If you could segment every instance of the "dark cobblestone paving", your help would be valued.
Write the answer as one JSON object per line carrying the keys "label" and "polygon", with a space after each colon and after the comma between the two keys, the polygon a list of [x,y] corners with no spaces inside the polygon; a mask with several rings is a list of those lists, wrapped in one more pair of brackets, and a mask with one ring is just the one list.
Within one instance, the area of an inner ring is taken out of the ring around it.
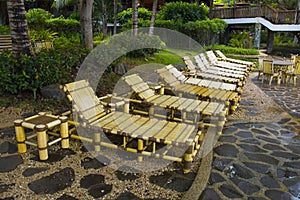
{"label": "dark cobblestone paving", "polygon": [[[235,137],[235,142],[219,140],[219,145],[215,149],[213,167],[207,187],[199,199],[226,199],[230,198],[245,199],[295,199],[300,198],[300,156],[299,152],[300,146],[300,140],[294,138],[297,134],[288,130],[292,129],[290,122],[293,118],[287,118],[280,123],[285,127],[281,128],[277,122],[249,124],[245,126],[242,124],[233,124],[225,130],[227,137]],[[295,124],[299,124],[300,120],[296,119]]]}

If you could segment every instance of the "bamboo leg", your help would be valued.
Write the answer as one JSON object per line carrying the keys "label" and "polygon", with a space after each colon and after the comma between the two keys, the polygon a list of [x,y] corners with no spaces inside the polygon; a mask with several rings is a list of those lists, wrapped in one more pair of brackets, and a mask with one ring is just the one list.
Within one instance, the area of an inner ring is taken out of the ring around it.
{"label": "bamboo leg", "polygon": [[94,147],[95,151],[100,151],[101,149],[100,143],[101,141],[101,137],[99,132],[95,133],[94,134]]}
{"label": "bamboo leg", "polygon": [[192,156],[193,148],[193,144],[191,144],[188,148],[184,155],[184,160],[183,169],[184,173],[186,173],[190,172],[191,168],[192,160],[193,160]]}
{"label": "bamboo leg", "polygon": [[20,153],[24,153],[28,150],[27,149],[25,142],[26,138],[24,129],[21,124],[22,124],[23,120],[16,120],[14,121],[16,137],[18,149],[19,154]]}
{"label": "bamboo leg", "polygon": [[[138,153],[141,153],[143,150],[143,140],[142,139],[138,139]],[[141,162],[143,158],[141,157],[143,156],[138,156],[138,162]]]}
{"label": "bamboo leg", "polygon": [[129,100],[126,99],[125,102],[124,107],[124,111],[125,113],[129,113]]}
{"label": "bamboo leg", "polygon": [[47,145],[48,147],[47,140],[47,133],[46,135],[47,127],[44,125],[37,125],[36,128],[37,134],[37,138],[38,146],[39,156],[40,160],[47,160],[48,158],[48,152]]}
{"label": "bamboo leg", "polygon": [[69,142],[68,127],[68,118],[65,116],[59,117],[60,121],[61,119],[60,132],[60,137],[62,138],[61,143],[62,148],[69,148]]}

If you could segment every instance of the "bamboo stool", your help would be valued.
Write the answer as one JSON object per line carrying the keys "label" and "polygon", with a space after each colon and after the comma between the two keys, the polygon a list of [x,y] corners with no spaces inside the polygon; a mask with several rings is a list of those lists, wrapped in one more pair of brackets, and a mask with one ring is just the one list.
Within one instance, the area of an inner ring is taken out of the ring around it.
{"label": "bamboo stool", "polygon": [[[47,147],[61,141],[62,148],[69,148],[68,122],[68,117],[64,116],[56,116],[49,114],[44,113],[46,112],[41,112],[36,115],[27,118],[23,120],[22,119],[18,119],[14,121],[18,151],[20,153],[25,153],[27,150],[26,144],[38,147],[39,156],[40,160],[48,160],[48,151]],[[27,137],[25,133],[25,128],[33,130],[33,134]],[[58,137],[57,139],[48,142],[48,134]],[[60,129],[60,133],[52,132],[52,128],[57,127],[58,125]],[[33,138],[37,136],[37,141],[36,143],[28,141],[28,140]]]}

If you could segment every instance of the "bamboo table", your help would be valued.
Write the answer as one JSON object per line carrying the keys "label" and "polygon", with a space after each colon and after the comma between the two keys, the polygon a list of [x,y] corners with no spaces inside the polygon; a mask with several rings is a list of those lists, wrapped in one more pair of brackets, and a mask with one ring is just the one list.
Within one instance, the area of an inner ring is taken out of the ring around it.
{"label": "bamboo table", "polygon": [[[27,150],[26,144],[38,147],[39,156],[40,160],[48,160],[48,147],[56,143],[61,141],[62,148],[69,148],[68,122],[68,118],[65,116],[58,116],[47,114],[44,112],[40,112],[39,114],[29,117],[23,120],[22,119],[18,119],[14,121],[18,151],[20,153],[25,153]],[[57,139],[48,142],[48,135],[52,135],[58,137]],[[33,130],[33,134],[29,136],[26,136],[25,129]],[[59,126],[59,133],[51,132],[52,129]],[[35,143],[27,140],[34,138],[37,137],[37,142]]]}

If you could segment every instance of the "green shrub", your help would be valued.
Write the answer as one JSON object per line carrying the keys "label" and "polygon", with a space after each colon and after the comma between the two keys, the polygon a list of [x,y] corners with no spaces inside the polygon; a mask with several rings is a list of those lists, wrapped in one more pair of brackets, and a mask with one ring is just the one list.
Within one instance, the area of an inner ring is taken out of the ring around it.
{"label": "green shrub", "polygon": [[[112,46],[116,47],[120,47],[121,54],[127,53],[126,56],[133,57],[144,57],[152,55],[160,49],[164,49],[165,45],[160,39],[158,36],[150,36],[146,33],[140,33],[135,37],[127,33],[124,34],[122,33],[115,35],[108,39],[104,41],[104,45]],[[146,46],[150,46],[155,48],[142,48]],[[132,41],[129,44],[128,41]],[[132,51],[130,50],[135,49]]]}
{"label": "green shrub", "polygon": [[246,31],[245,31],[234,34],[233,32],[230,36],[232,38],[229,41],[229,46],[241,48],[252,48],[253,46],[253,38],[254,37],[250,36],[250,33]]}
{"label": "green shrub", "polygon": [[49,30],[29,30],[30,39],[33,41],[40,40],[38,41],[47,40],[53,40],[54,38],[58,33],[56,32],[52,32]]}
{"label": "green shrub", "polygon": [[[123,11],[119,13],[118,12],[117,18],[118,22],[122,24],[126,23],[130,20],[132,19],[132,8],[128,8],[128,9]],[[145,8],[138,8],[138,18],[141,19],[146,20],[150,20],[152,15],[152,12]]]}
{"label": "green shrub", "polygon": [[202,4],[200,6],[196,3],[190,3],[184,2],[178,1],[180,2],[174,2],[166,3],[159,12],[157,17],[158,19],[169,20],[181,21],[183,23],[188,23],[186,22],[192,21],[203,20],[207,18],[209,13],[209,9],[206,5]]}
{"label": "green shrub", "polygon": [[54,38],[53,40],[53,44],[54,48],[71,48],[75,46],[76,47],[80,45],[80,34],[74,34],[67,37],[65,36],[59,36]]}
{"label": "green shrub", "polygon": [[239,48],[233,47],[222,45],[211,45],[213,46],[208,46],[204,48],[207,50],[221,50],[224,54],[228,54],[245,55],[258,55],[259,53],[259,51],[255,49],[251,49]]}
{"label": "green shrub", "polygon": [[45,28],[48,29],[49,29],[54,32],[58,32],[60,35],[64,35],[68,36],[73,35],[81,31],[80,24],[81,23],[77,20],[73,19],[66,19],[62,17],[58,17],[60,18],[55,18],[49,19],[45,21]]}
{"label": "green shrub", "polygon": [[6,35],[10,34],[10,30],[9,26],[0,26],[0,35]]}
{"label": "green shrub", "polygon": [[85,49],[78,47],[79,48],[63,49],[55,49],[43,50],[38,53],[34,56],[30,56],[24,55],[17,59],[12,56],[11,52],[3,52],[0,56],[0,93],[4,94],[8,93],[12,94],[16,94],[25,91],[32,91],[35,97],[41,87],[51,84],[57,83],[62,84],[73,80],[75,75],[74,71],[79,68],[84,59],[89,51]]}
{"label": "green shrub", "polygon": [[46,21],[47,20],[52,18],[52,15],[47,11],[43,9],[39,8],[32,8],[34,9],[29,9],[26,14],[26,16],[29,28],[38,29],[43,29]]}

